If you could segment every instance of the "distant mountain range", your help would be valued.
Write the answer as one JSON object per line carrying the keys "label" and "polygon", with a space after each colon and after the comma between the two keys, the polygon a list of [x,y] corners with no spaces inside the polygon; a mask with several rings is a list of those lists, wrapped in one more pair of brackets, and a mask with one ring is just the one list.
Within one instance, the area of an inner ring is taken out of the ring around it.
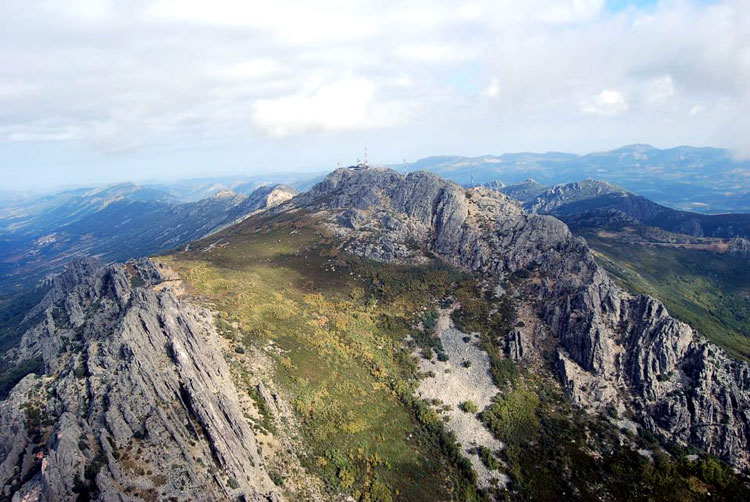
{"label": "distant mountain range", "polygon": [[750,354],[750,270],[747,266],[750,248],[750,214],[733,213],[709,215],[671,209],[626,191],[610,183],[593,180],[584,181],[544,188],[527,182],[498,189],[523,201],[524,209],[533,213],[553,215],[565,222],[574,234],[584,238],[599,262],[618,282],[631,292],[653,295],[665,303],[671,314],[690,324],[738,358],[748,359]]}
{"label": "distant mountain range", "polygon": [[732,213],[711,215],[673,209],[656,203],[644,197],[633,194],[611,183],[589,179],[583,181],[548,187],[528,182],[500,188],[502,192],[523,202],[524,208],[530,212],[553,215],[570,224],[574,221],[580,225],[583,219],[600,219],[604,216],[610,218],[631,219],[639,223],[664,230],[696,237],[737,238],[750,238],[750,214],[742,214]]}
{"label": "distant mountain range", "polygon": [[[530,211],[553,214],[572,224],[570,215],[591,217],[595,211],[617,211],[646,225],[689,235],[727,238],[750,235],[750,216],[739,214],[714,216],[681,210],[686,209],[703,213],[733,213],[750,212],[750,162],[733,160],[729,152],[720,149],[684,147],[660,150],[647,145],[631,145],[611,151],[580,155],[564,153],[519,153],[471,158],[454,156],[429,157],[399,168],[406,171],[427,170],[464,185],[486,185],[524,202]],[[282,197],[308,189],[323,176],[313,173],[210,177],[147,185],[125,183],[101,187],[79,188],[46,195],[0,191],[0,289],[25,284],[59,268],[75,255],[95,255],[107,261],[147,255],[181,245],[229,224],[262,207],[257,200],[268,201],[268,180],[285,183],[280,190]],[[587,176],[601,181],[577,182]]]}
{"label": "distant mountain range", "polygon": [[322,172],[292,173],[266,173],[259,175],[250,175],[207,177],[182,180],[144,185],[145,187],[155,189],[168,194],[181,202],[192,202],[207,198],[222,190],[230,190],[237,193],[250,194],[259,187],[271,184],[287,185],[298,191],[306,191],[326,175],[327,171]]}
{"label": "distant mountain range", "polygon": [[[515,184],[531,178],[541,185],[553,185],[572,182],[585,178],[593,178],[614,183],[632,192],[671,207],[708,213],[729,212],[750,212],[750,161],[736,160],[729,151],[723,149],[682,146],[668,149],[658,149],[648,145],[631,145],[609,151],[580,155],[556,152],[503,154],[499,156],[487,155],[478,157],[440,156],[426,158],[404,166],[408,171],[428,170],[464,185],[476,185],[499,180],[506,184]],[[403,166],[391,166],[403,170]]]}
{"label": "distant mountain range", "polygon": [[253,213],[291,198],[296,191],[285,185],[271,185],[261,186],[248,195],[227,190],[219,191],[212,196],[195,202],[180,203],[171,194],[152,188],[128,183],[90,190],[73,190],[31,201],[24,205],[6,209],[0,213],[0,290],[23,287],[51,272],[57,271],[75,256],[96,256],[106,262],[126,259],[132,256],[144,256],[175,247],[204,236],[229,224],[236,222]]}

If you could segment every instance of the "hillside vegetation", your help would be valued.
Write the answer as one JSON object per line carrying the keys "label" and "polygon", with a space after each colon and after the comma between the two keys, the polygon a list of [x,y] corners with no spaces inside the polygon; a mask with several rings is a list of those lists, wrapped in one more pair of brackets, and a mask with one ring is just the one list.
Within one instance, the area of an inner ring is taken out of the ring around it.
{"label": "hillside vegetation", "polygon": [[311,452],[305,459],[306,468],[321,477],[332,491],[343,491],[363,500],[438,500],[451,493],[450,498],[469,500],[476,499],[471,472],[457,450],[452,438],[444,431],[437,415],[423,403],[412,397],[417,374],[409,351],[401,342],[421,318],[423,309],[444,295],[459,275],[441,264],[418,267],[386,266],[339,255],[328,239],[314,227],[281,218],[263,225],[241,225],[232,230],[231,245],[216,245],[210,253],[184,252],[165,258],[202,299],[220,312],[220,328],[243,350],[275,346],[269,354],[277,361],[274,380],[289,392]]}
{"label": "hillside vegetation", "polygon": [[[510,474],[510,491],[496,490],[497,496],[523,500],[544,500],[570,493],[583,500],[702,500],[712,493],[744,493],[725,466],[707,456],[699,462],[686,460],[687,449],[664,453],[653,436],[624,436],[609,418],[582,414],[568,403],[549,368],[531,373],[504,357],[495,335],[516,323],[510,296],[494,299],[483,291],[480,280],[434,261],[419,266],[385,265],[337,251],[337,242],[318,226],[313,215],[254,218],[192,246],[189,250],[161,258],[184,278],[190,295],[217,311],[217,326],[233,348],[226,356],[237,363],[261,351],[276,361],[270,378],[290,402],[301,425],[303,465],[323,481],[330,494],[346,493],[361,501],[415,500],[484,500],[495,490],[476,491],[474,473],[440,418],[439,403],[429,403],[414,397],[420,376],[413,354],[429,359],[446,357],[441,347],[429,334],[437,310],[449,297],[463,305],[452,316],[464,332],[481,332],[481,347],[490,354],[492,376],[501,391],[486,410],[476,410],[487,427],[509,447],[500,452],[479,449],[483,462]],[[656,463],[634,452],[636,445],[657,452]],[[244,383],[267,376],[242,374]],[[283,486],[283,472],[276,479]]]}

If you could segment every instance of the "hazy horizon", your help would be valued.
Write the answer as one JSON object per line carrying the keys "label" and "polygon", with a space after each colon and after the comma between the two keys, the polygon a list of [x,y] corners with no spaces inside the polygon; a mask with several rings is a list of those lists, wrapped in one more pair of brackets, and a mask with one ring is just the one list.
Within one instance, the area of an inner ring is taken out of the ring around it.
{"label": "hazy horizon", "polygon": [[[304,180],[307,175],[311,178],[328,173],[339,167],[345,167],[353,164],[364,156],[364,148],[360,154],[329,166],[310,166],[293,169],[275,169],[271,172],[240,168],[220,170],[203,170],[199,167],[187,173],[171,172],[162,176],[145,173],[129,177],[116,177],[108,178],[104,172],[101,177],[87,173],[84,180],[49,184],[40,183],[36,180],[30,180],[30,185],[5,185],[1,191],[8,193],[25,193],[35,195],[40,195],[85,188],[96,188],[131,183],[147,186],[201,180],[262,178],[272,180],[287,176],[294,176]],[[709,148],[722,149],[724,148],[705,145],[682,145],[657,146],[650,143],[632,143],[620,145],[607,149],[584,152],[577,152],[558,150],[522,151],[488,152],[475,154],[437,153],[429,154],[406,160],[410,163],[434,157],[455,157],[478,158],[486,156],[500,157],[504,155],[561,153],[583,156],[596,153],[607,152],[635,145],[647,145],[662,151],[681,147],[696,148]],[[372,154],[368,149],[368,157],[372,166],[400,166],[404,159],[395,159],[391,161],[377,162],[372,161]]]}

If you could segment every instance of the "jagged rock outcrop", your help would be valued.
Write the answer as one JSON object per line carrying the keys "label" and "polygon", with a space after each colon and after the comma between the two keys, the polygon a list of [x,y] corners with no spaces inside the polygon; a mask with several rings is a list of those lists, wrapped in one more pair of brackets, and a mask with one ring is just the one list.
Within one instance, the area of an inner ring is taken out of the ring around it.
{"label": "jagged rock outcrop", "polygon": [[486,183],[482,184],[483,187],[494,190],[498,190],[498,191],[503,189],[506,188],[506,184],[504,183],[500,180],[493,180]]}
{"label": "jagged rock outcrop", "polygon": [[[596,263],[584,240],[573,236],[564,223],[552,217],[528,213],[507,196],[484,188],[465,189],[434,174],[419,172],[403,176],[391,170],[373,169],[362,171],[337,170],[310,191],[277,208],[282,211],[303,209],[325,215],[331,229],[344,240],[343,249],[377,260],[415,262],[429,252],[457,266],[479,272],[497,281],[524,271],[521,287],[545,327],[557,340],[555,352],[561,379],[571,398],[579,405],[599,411],[609,405],[625,406],[633,411],[645,427],[674,439],[681,440],[719,456],[738,467],[750,467],[750,369],[747,364],[731,360],[722,350],[704,340],[685,324],[671,318],[662,304],[647,296],[631,296],[616,286]],[[506,346],[513,357],[522,358],[532,344],[523,341],[523,331],[514,330],[506,336]]]}
{"label": "jagged rock outcrop", "polygon": [[44,370],[40,375],[27,375],[0,404],[0,498],[15,501],[64,501],[85,500],[118,501],[182,500],[278,500],[277,492],[265,469],[252,431],[244,417],[219,346],[210,312],[178,300],[167,290],[156,291],[150,287],[161,280],[160,268],[146,258],[121,265],[104,266],[89,258],[72,263],[54,282],[44,300],[27,315],[34,326],[26,332],[14,355],[19,359],[42,357]]}
{"label": "jagged rock outcrop", "polygon": [[562,185],[556,185],[545,190],[531,200],[524,203],[524,208],[531,212],[537,212],[543,214],[550,214],[564,206],[574,203],[597,198],[606,195],[613,195],[617,197],[626,197],[628,193],[616,186],[606,182],[589,179],[581,181]]}
{"label": "jagged rock outcrop", "polygon": [[[231,218],[226,219],[223,224],[213,227],[205,236],[214,234],[226,228],[239,223],[258,213],[275,207],[289,200],[297,193],[295,189],[286,185],[277,184],[279,185],[265,185],[260,187],[255,190],[248,196],[241,195],[243,201],[230,213]],[[227,190],[218,193],[226,192],[232,194],[233,192]]]}
{"label": "jagged rock outcrop", "polygon": [[539,194],[546,190],[548,186],[539,183],[531,177],[521,182],[508,185],[504,187],[496,187],[485,185],[485,187],[494,189],[499,191],[518,201],[525,202],[532,200]]}
{"label": "jagged rock outcrop", "polygon": [[260,187],[251,193],[248,199],[247,210],[254,211],[274,207],[292,198],[297,193],[295,189],[289,186],[280,184],[274,185],[265,185]]}

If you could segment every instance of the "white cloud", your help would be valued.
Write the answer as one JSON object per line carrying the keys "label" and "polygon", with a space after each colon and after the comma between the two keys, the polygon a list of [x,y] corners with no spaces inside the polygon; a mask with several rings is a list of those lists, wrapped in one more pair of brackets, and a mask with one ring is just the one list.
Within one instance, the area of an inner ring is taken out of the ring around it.
{"label": "white cloud", "polygon": [[41,86],[40,85],[21,81],[4,81],[0,80],[0,99],[18,98],[32,93],[39,90]]}
{"label": "white cloud", "polygon": [[647,94],[646,98],[649,103],[656,104],[662,102],[675,95],[675,90],[674,83],[670,75],[666,75],[650,82],[647,87]]}
{"label": "white cloud", "polygon": [[489,98],[494,99],[499,97],[501,92],[501,84],[499,79],[495,77],[491,79],[490,83],[486,86],[483,92],[484,95]]}
{"label": "white cloud", "polygon": [[270,2],[263,0],[213,0],[209,2],[202,0],[156,0],[147,11],[148,18],[158,22],[172,23],[176,22],[225,28],[252,29],[283,43],[313,43],[360,40],[374,34],[379,16],[368,16],[366,11],[374,6],[363,5],[364,9],[359,8],[361,3],[343,4],[339,2],[322,0],[318,2],[299,2],[284,0]]}
{"label": "white cloud", "polygon": [[396,49],[397,55],[406,60],[415,62],[430,63],[439,63],[443,64],[461,62],[474,59],[477,52],[475,48],[460,45],[440,44],[431,44],[419,43],[404,45]]}
{"label": "white cloud", "polygon": [[[745,0],[662,0],[646,9],[607,10],[604,0],[477,0],[462,2],[371,0],[334,1],[142,0],[135,2],[33,0],[1,3],[0,60],[0,141],[63,140],[107,152],[157,144],[197,144],[207,137],[242,141],[249,138],[275,149],[284,136],[299,139],[324,132],[330,152],[345,146],[351,132],[380,138],[397,159],[408,142],[431,154],[468,144],[476,153],[501,150],[562,148],[580,151],[634,141],[694,143],[739,146],[746,144],[743,132],[750,128],[750,4]],[[610,129],[601,128],[601,117],[617,117]]]}
{"label": "white cloud", "polygon": [[286,70],[279,61],[269,58],[256,58],[237,62],[232,64],[212,64],[206,69],[206,73],[213,75],[217,78],[229,80],[255,80],[269,78]]}
{"label": "white cloud", "polygon": [[343,79],[317,86],[310,90],[282,97],[257,100],[254,105],[253,120],[256,126],[273,136],[283,136],[291,134],[307,132],[330,132],[372,129],[398,124],[403,117],[403,110],[394,103],[384,102],[379,99],[377,86],[367,79],[348,76]]}
{"label": "white cloud", "polygon": [[585,101],[581,103],[581,111],[586,114],[606,116],[612,116],[620,114],[628,110],[629,106],[625,96],[617,90],[608,89],[602,91],[590,101]]}
{"label": "white cloud", "polygon": [[604,6],[604,0],[574,0],[560,2],[548,1],[538,2],[542,4],[538,10],[538,15],[540,19],[546,22],[556,24],[564,24],[591,20],[595,15],[599,14]]}
{"label": "white cloud", "polygon": [[0,138],[13,142],[54,142],[78,140],[84,139],[85,135],[81,131],[71,127],[65,127],[57,126],[50,124],[38,123],[19,127],[7,128],[6,127],[0,128]]}

